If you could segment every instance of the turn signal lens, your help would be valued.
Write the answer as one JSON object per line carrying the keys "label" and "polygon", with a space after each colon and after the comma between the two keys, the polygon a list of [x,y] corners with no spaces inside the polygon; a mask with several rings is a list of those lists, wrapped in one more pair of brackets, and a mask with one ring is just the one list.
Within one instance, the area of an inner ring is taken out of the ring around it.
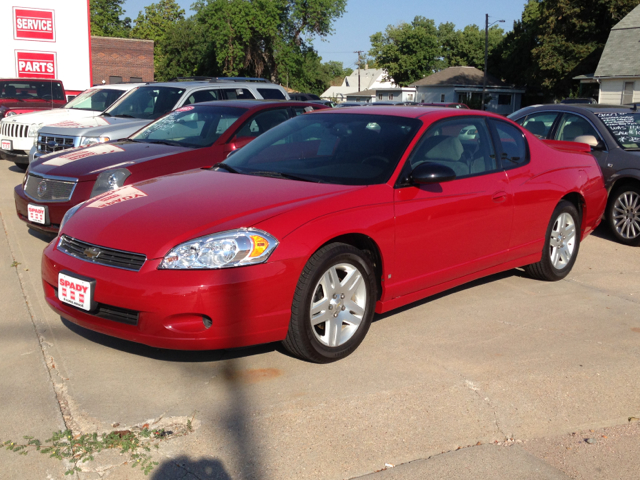
{"label": "turn signal lens", "polygon": [[269,244],[268,240],[261,236],[257,235],[251,235],[250,238],[252,239],[253,247],[249,257],[253,258],[258,257],[268,248]]}

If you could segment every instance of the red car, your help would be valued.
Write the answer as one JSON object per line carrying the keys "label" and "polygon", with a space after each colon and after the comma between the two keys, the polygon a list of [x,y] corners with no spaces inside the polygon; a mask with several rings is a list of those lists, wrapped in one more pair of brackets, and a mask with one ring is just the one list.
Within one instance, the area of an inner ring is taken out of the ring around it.
{"label": "red car", "polygon": [[[42,274],[46,301],[60,316],[89,329],[136,342],[169,349],[217,349],[279,341],[293,354],[313,362],[331,362],[352,353],[367,334],[374,312],[383,313],[483,276],[522,266],[535,278],[558,281],[569,273],[577,257],[580,242],[599,224],[606,201],[601,171],[585,145],[565,143],[546,144],[516,124],[494,114],[469,110],[358,107],[305,114],[274,128],[215,167],[152,179],[100,196],[68,211],[59,236],[43,251]],[[473,124],[478,135],[459,139],[458,133]]]}
{"label": "red car", "polygon": [[20,114],[27,113],[39,110],[49,110],[55,108],[62,108],[67,102],[64,87],[60,80],[40,79],[0,79],[0,119],[10,116]]}
{"label": "red car", "polygon": [[217,163],[225,159],[230,152],[241,147],[279,123],[306,112],[329,107],[313,103],[254,100],[205,102],[180,108],[155,121],[124,140],[75,149],[69,149],[40,157],[30,165],[22,184],[15,187],[14,196],[18,217],[32,228],[56,233],[66,211],[72,207],[99,194],[154,177]]}

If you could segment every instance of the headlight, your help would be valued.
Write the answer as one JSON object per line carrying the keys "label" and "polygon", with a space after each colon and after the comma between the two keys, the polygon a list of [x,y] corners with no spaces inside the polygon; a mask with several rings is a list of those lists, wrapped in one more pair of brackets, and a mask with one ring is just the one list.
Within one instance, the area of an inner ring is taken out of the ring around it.
{"label": "headlight", "polygon": [[66,223],[77,211],[85,202],[81,202],[70,209],[64,215],[59,228],[59,233],[61,233],[63,228],[63,227]]}
{"label": "headlight", "polygon": [[4,116],[8,117],[13,116],[18,114],[14,111],[10,111]]}
{"label": "headlight", "polygon": [[27,135],[29,138],[33,138],[34,145],[38,144],[37,143],[39,130],[42,128],[43,124],[41,123],[39,124],[33,124],[29,126]]}
{"label": "headlight", "polygon": [[130,176],[131,172],[125,168],[121,168],[104,171],[99,174],[91,193],[91,197],[122,187],[124,185],[124,181]]}
{"label": "headlight", "polygon": [[159,269],[218,269],[262,263],[266,261],[278,244],[277,239],[262,230],[244,228],[201,237],[181,244],[175,247],[165,256],[160,265]]}
{"label": "headlight", "polygon": [[99,143],[104,143],[110,141],[110,137],[105,136],[102,136],[98,137],[83,137],[80,142],[80,146],[87,146]]}

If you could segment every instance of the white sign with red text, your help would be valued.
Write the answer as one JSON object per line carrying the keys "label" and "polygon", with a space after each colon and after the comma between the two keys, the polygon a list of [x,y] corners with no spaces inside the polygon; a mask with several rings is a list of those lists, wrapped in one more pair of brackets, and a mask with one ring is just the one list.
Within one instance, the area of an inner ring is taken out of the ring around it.
{"label": "white sign with red text", "polygon": [[55,10],[13,7],[14,35],[14,40],[29,40],[55,42]]}
{"label": "white sign with red text", "polygon": [[44,206],[40,206],[29,204],[28,207],[28,220],[35,223],[44,224],[46,223],[46,214]]}
{"label": "white sign with red text", "polygon": [[62,81],[66,91],[82,91],[92,86],[89,10],[89,0],[0,0],[0,60],[0,78],[58,79]]}
{"label": "white sign with red text", "polygon": [[87,205],[87,208],[103,208],[127,201],[148,196],[144,192],[132,186],[125,186],[116,190],[112,193],[106,193],[99,197],[97,197],[97,200]]}
{"label": "white sign with red text", "polygon": [[58,298],[63,302],[83,309],[87,311],[91,311],[91,283],[76,278],[59,272],[58,279]]}
{"label": "white sign with red text", "polygon": [[0,144],[0,148],[4,150],[11,150],[12,148],[12,142],[8,140],[2,140]]}

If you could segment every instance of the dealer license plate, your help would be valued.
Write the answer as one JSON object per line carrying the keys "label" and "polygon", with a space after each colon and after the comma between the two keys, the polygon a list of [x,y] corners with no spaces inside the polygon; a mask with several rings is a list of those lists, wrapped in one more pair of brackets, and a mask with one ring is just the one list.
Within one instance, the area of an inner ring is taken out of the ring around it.
{"label": "dealer license plate", "polygon": [[41,224],[46,224],[46,207],[30,204],[28,204],[28,221]]}
{"label": "dealer license plate", "polygon": [[12,141],[6,140],[2,140],[0,146],[1,149],[6,150],[12,150]]}
{"label": "dealer license plate", "polygon": [[63,273],[59,273],[58,278],[58,298],[63,302],[69,304],[87,311],[91,311],[92,303],[93,289],[95,282],[86,281]]}

